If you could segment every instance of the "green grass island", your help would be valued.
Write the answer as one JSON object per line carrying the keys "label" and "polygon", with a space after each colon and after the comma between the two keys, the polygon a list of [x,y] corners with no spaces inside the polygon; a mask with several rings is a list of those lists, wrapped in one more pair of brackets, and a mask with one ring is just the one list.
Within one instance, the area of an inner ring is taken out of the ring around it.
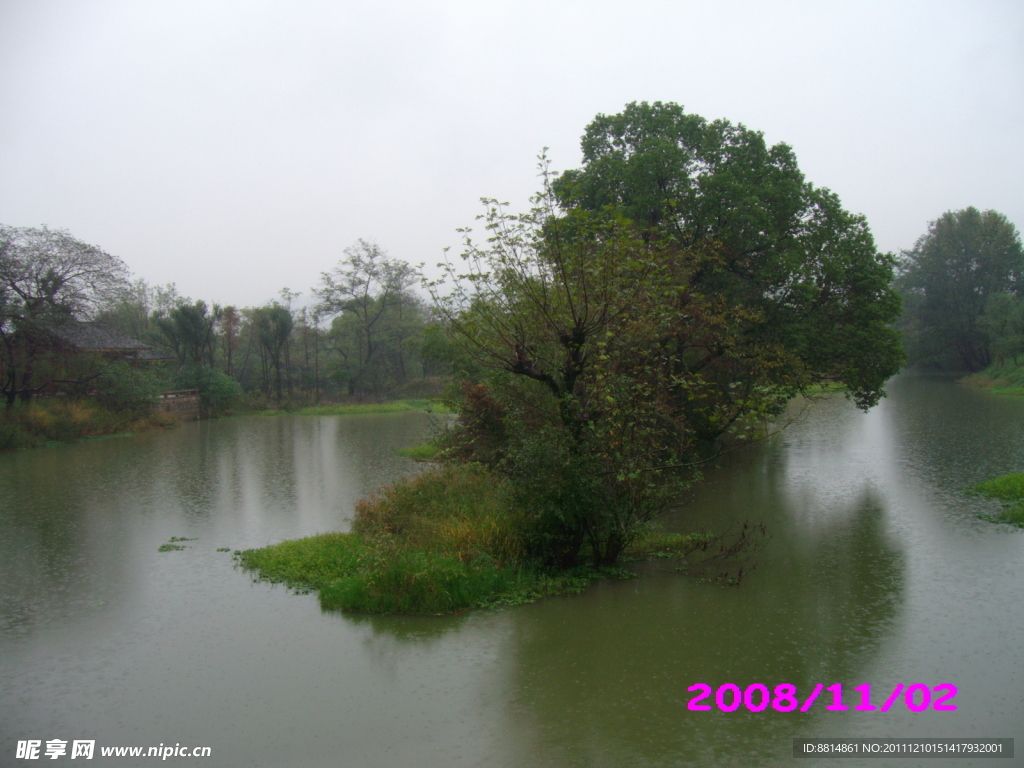
{"label": "green grass island", "polygon": [[982,519],[992,522],[1012,525],[1024,529],[1024,472],[1016,472],[1007,474],[990,479],[975,485],[970,489],[974,492],[1003,502],[1003,510],[1001,515],[981,515]]}
{"label": "green grass island", "polygon": [[[298,592],[317,591],[322,608],[365,613],[450,614],[473,608],[523,604],[547,596],[579,593],[599,578],[632,578],[636,574],[627,568],[582,566],[560,570],[546,568],[531,559],[524,533],[529,513],[515,507],[507,482],[479,464],[446,465],[391,486],[373,498],[359,502],[351,533],[327,533],[234,553],[237,563],[259,580],[283,584]],[[622,562],[656,557],[677,559],[685,569],[686,556],[698,552],[720,554],[711,546],[719,541],[705,533],[688,535],[649,531],[632,542],[623,553]],[[421,445],[418,454],[429,452]]]}

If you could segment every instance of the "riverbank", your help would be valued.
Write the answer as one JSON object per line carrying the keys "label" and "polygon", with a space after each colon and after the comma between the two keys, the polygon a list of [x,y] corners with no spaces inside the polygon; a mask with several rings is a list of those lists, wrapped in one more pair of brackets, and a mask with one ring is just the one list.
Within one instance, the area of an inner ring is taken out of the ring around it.
{"label": "riverbank", "polygon": [[1011,361],[1005,361],[1001,363],[995,363],[982,371],[960,379],[961,383],[971,386],[982,388],[994,393],[1003,395],[1024,396],[1024,364],[1017,364]]}
{"label": "riverbank", "polygon": [[119,413],[92,400],[68,400],[48,398],[36,400],[27,405],[19,404],[0,413],[0,452],[11,450],[42,447],[104,437],[127,436],[137,432],[176,426],[179,422],[175,417],[158,411],[142,417]]}
{"label": "riverbank", "polygon": [[991,498],[997,499],[1003,503],[1003,510],[1001,515],[981,515],[982,519],[997,523],[1013,525],[1024,529],[1024,472],[1017,472],[996,477],[973,486],[972,491]]}
{"label": "riverbank", "polygon": [[[138,432],[176,427],[182,422],[176,416],[159,411],[140,417],[119,413],[90,399],[69,400],[53,398],[40,398],[27,405],[17,404],[12,409],[0,412],[0,451],[39,448],[104,437],[129,436]],[[426,398],[385,401],[377,403],[339,403],[293,408],[249,409],[233,410],[214,418],[242,416],[270,416],[291,415],[314,416],[389,413],[416,411],[441,414],[451,412],[442,402]]]}
{"label": "riverbank", "polygon": [[[514,508],[506,482],[479,465],[445,466],[413,479],[394,484],[375,497],[358,503],[351,533],[328,533],[235,553],[237,563],[259,580],[281,583],[299,592],[317,591],[322,608],[365,613],[453,614],[472,608],[522,604],[548,596],[578,593],[600,578],[630,578],[635,574],[622,568],[550,570],[531,562],[526,534],[528,512]],[[623,560],[651,557],[682,557],[706,546],[712,540],[706,535],[650,533],[626,550]]]}
{"label": "riverbank", "polygon": [[450,413],[451,411],[442,401],[430,398],[404,399],[384,401],[375,403],[338,403],[290,408],[272,408],[238,412],[233,415],[251,415],[266,416],[289,415],[314,416],[387,413],[414,411],[422,411],[430,413]]}

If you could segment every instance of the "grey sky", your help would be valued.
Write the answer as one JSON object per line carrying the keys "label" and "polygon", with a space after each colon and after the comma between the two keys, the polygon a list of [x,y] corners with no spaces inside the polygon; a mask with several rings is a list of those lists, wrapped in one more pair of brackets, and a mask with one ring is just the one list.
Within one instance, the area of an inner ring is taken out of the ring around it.
{"label": "grey sky", "polygon": [[837,192],[848,209],[865,214],[883,250],[907,248],[941,212],[973,205],[1002,211],[1020,228],[1024,216],[1024,2],[778,2],[390,2],[66,0],[0,0],[0,222],[16,226],[57,226],[120,257],[150,283],[176,282],[182,294],[224,304],[261,305],[287,286],[304,294],[358,237],[374,240],[395,257],[434,265],[446,246],[459,246],[455,228],[472,224],[483,195],[523,205],[536,186],[535,155],[546,145],[557,169],[579,165],[579,137],[595,114],[619,112],[628,101],[674,101],[707,118],[725,118],[763,131],[769,141],[791,144],[808,179]]}

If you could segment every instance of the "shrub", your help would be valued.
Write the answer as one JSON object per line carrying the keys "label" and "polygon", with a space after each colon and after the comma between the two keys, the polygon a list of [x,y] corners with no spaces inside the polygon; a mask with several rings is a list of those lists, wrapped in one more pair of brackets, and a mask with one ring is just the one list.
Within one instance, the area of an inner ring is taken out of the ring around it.
{"label": "shrub", "polygon": [[523,515],[512,509],[507,485],[494,473],[478,464],[443,467],[410,480],[394,484],[372,499],[359,502],[353,524],[353,532],[368,538],[394,537],[397,546],[416,551],[433,551],[469,564],[484,555],[500,565],[519,563],[525,553],[522,531]]}
{"label": "shrub", "polygon": [[199,391],[202,412],[204,416],[209,417],[222,413],[232,408],[238,401],[241,395],[241,388],[236,380],[211,366],[191,364],[183,367],[174,375],[174,386],[179,389],[195,389]]}
{"label": "shrub", "polygon": [[133,367],[123,361],[109,367],[96,381],[96,401],[114,411],[136,419],[148,416],[155,408],[160,389],[159,383],[154,375],[147,370]]}
{"label": "shrub", "polygon": [[456,460],[480,462],[493,467],[503,458],[503,447],[507,442],[508,438],[504,424],[506,409],[492,395],[486,385],[462,382],[459,415],[456,421],[457,428],[446,433],[442,438],[441,446],[451,458]]}
{"label": "shrub", "polygon": [[0,422],[0,451],[14,450],[23,448],[38,447],[42,441],[28,432],[20,424],[9,422]]}

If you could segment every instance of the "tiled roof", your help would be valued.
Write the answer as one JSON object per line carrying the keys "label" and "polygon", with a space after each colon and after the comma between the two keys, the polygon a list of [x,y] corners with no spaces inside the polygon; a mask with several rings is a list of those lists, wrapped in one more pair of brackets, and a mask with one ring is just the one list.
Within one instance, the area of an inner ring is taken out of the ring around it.
{"label": "tiled roof", "polygon": [[153,361],[174,359],[173,355],[161,350],[154,349],[149,345],[135,338],[123,335],[102,324],[90,322],[63,325],[51,329],[51,333],[63,342],[82,352],[118,353],[126,359],[141,361]]}
{"label": "tiled roof", "polygon": [[147,351],[152,348],[140,340],[120,334],[106,326],[91,322],[64,325],[51,329],[53,335],[83,352],[114,352]]}

